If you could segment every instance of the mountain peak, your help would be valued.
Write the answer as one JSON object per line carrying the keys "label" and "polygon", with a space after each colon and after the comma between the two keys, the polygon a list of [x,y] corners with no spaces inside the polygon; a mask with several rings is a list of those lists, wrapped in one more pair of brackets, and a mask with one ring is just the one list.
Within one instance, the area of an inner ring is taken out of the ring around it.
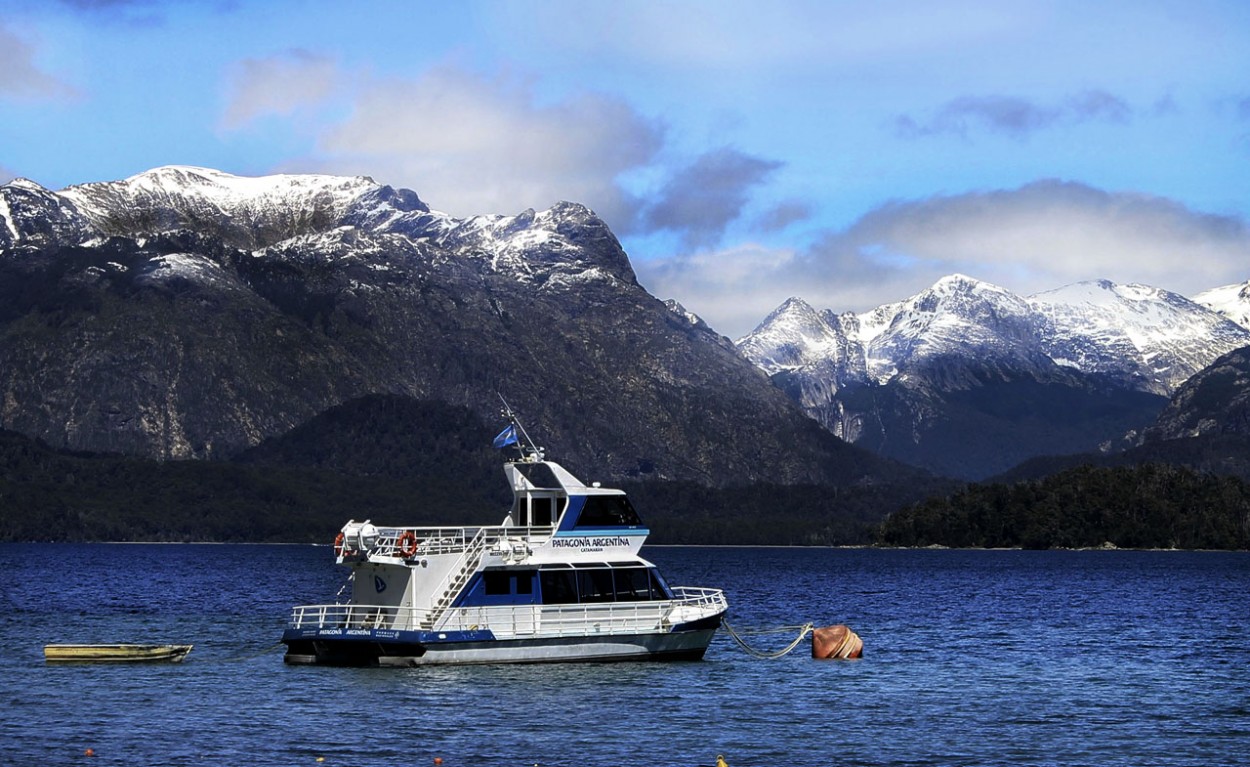
{"label": "mountain peak", "polygon": [[1213,288],[1193,296],[1193,301],[1210,309],[1217,312],[1231,321],[1243,327],[1250,329],[1250,281]]}
{"label": "mountain peak", "polygon": [[783,371],[797,369],[816,363],[836,370],[834,374],[839,380],[862,379],[862,348],[851,348],[852,340],[848,335],[839,317],[831,312],[820,312],[801,298],[791,297],[769,315],[752,333],[738,341],[737,345],[743,354],[770,375]]}

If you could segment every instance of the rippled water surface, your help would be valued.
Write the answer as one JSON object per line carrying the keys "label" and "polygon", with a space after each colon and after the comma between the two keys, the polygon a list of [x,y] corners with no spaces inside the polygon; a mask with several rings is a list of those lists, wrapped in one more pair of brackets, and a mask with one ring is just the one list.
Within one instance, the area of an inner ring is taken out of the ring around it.
{"label": "rippled water surface", "polygon": [[[285,667],[276,643],[292,603],[331,601],[344,579],[326,546],[0,544],[3,619],[0,623],[0,764],[82,764],[90,747],[93,765],[431,765],[437,756],[445,767],[472,765],[711,765],[721,753],[733,767],[796,765],[1238,765],[1250,758],[1250,554],[1197,552],[1012,552],[714,548],[647,548],[673,585],[721,586],[730,597],[730,621],[739,631],[805,623],[847,623],[865,640],[864,660],[813,662],[806,642],[783,660],[756,661],[719,633],[703,662],[392,669]],[[187,642],[196,646],[184,664],[45,666],[41,646],[54,642]],[[793,634],[747,637],[764,650],[785,645]]]}

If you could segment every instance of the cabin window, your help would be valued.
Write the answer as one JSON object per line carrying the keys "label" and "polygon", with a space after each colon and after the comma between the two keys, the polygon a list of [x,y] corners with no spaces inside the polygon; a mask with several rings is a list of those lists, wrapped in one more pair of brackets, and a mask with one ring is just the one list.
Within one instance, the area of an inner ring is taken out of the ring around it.
{"label": "cabin window", "polygon": [[[542,593],[541,603],[550,605],[559,604],[666,600],[671,598],[671,594],[656,569],[637,566],[614,568],[591,564],[577,564],[576,570],[562,569],[540,570],[538,574]],[[517,593],[529,593],[519,591],[522,585],[519,581]]]}
{"label": "cabin window", "polygon": [[554,524],[555,516],[555,505],[556,499],[552,497],[535,497],[531,499],[531,520],[529,524],[533,526],[550,526]]}
{"label": "cabin window", "polygon": [[512,592],[511,583],[512,579],[510,573],[503,571],[488,571],[483,572],[484,588],[484,593],[488,596],[510,595]]}
{"label": "cabin window", "polygon": [[636,568],[620,569],[614,571],[616,597],[618,601],[645,601],[651,599],[650,580],[647,569]]}
{"label": "cabin window", "polygon": [[581,602],[586,603],[615,601],[614,592],[613,571],[608,569],[578,570],[578,587]]}
{"label": "cabin window", "polygon": [[603,527],[636,526],[641,524],[638,516],[625,495],[592,496],[585,497],[585,503],[576,523],[576,527]]}
{"label": "cabin window", "polygon": [[578,602],[575,574],[572,570],[541,570],[540,575],[540,586],[542,594],[542,604],[570,604]]}
{"label": "cabin window", "polygon": [[483,574],[483,592],[485,596],[529,595],[533,593],[533,579],[535,571],[531,570],[516,571],[506,570],[485,570]]}
{"label": "cabin window", "polygon": [[672,595],[665,581],[656,569],[652,568],[647,571],[650,575],[651,589],[654,599],[671,599]]}

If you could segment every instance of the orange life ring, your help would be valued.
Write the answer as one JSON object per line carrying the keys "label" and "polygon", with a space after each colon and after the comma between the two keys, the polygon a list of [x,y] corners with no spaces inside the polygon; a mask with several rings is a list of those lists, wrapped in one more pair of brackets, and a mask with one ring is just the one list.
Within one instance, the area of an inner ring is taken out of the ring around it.
{"label": "orange life ring", "polygon": [[405,557],[411,557],[415,555],[418,547],[418,541],[414,532],[410,530],[403,532],[398,541],[397,545],[401,554]]}
{"label": "orange life ring", "polygon": [[345,534],[340,531],[337,536],[334,542],[334,551],[337,556],[343,556],[346,554],[350,553],[345,544]]}

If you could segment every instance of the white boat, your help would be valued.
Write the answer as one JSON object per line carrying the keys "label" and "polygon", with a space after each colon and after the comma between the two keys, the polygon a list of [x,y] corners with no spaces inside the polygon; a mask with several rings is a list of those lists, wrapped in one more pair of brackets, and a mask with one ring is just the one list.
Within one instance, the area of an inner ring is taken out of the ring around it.
{"label": "white boat", "polygon": [[429,664],[702,659],[728,607],[721,589],[669,586],[654,565],[638,555],[648,533],[623,491],[587,485],[556,463],[545,459],[514,418],[495,441],[496,448],[514,446],[520,455],[503,466],[515,499],[502,525],[486,527],[383,527],[349,520],[335,541],[336,562],[350,568],[350,597],[336,603],[296,606],[283,636],[286,663],[367,666],[413,666]]}

